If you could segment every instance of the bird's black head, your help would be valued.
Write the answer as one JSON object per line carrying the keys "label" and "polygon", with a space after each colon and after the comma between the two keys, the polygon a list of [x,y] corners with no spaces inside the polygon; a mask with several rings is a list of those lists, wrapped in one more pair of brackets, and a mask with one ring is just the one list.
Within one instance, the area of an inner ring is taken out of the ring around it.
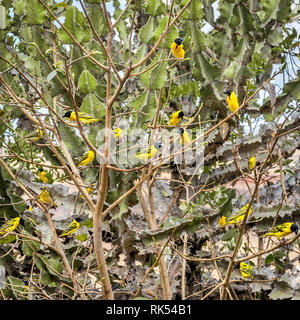
{"label": "bird's black head", "polygon": [[70,118],[72,111],[68,111],[62,116],[65,117]]}
{"label": "bird's black head", "polygon": [[183,38],[177,38],[173,41],[178,45],[181,45],[183,41]]}
{"label": "bird's black head", "polygon": [[24,228],[25,226],[24,222],[25,222],[23,218],[21,216],[20,219],[19,224],[23,226]]}
{"label": "bird's black head", "polygon": [[43,168],[39,168],[38,171],[39,172],[40,172],[44,171]]}
{"label": "bird's black head", "polygon": [[181,136],[184,132],[184,129],[180,127],[180,129],[179,127],[177,131]]}
{"label": "bird's black head", "polygon": [[291,225],[291,230],[293,233],[294,231],[297,236],[298,230],[298,225],[294,223]]}
{"label": "bird's black head", "polygon": [[155,142],[154,145],[155,148],[160,149],[162,147],[162,143],[159,141],[157,142]]}
{"label": "bird's black head", "polygon": [[75,221],[79,222],[83,220],[84,219],[78,217],[74,219],[77,220]]}
{"label": "bird's black head", "polygon": [[222,93],[229,95],[227,96],[231,96],[230,95],[232,91],[233,90],[228,90]]}
{"label": "bird's black head", "polygon": [[178,114],[178,118],[183,118],[184,114],[183,110],[182,112],[181,110]]}
{"label": "bird's black head", "polygon": [[239,269],[240,267],[240,263],[239,263],[235,265],[234,268],[235,269]]}

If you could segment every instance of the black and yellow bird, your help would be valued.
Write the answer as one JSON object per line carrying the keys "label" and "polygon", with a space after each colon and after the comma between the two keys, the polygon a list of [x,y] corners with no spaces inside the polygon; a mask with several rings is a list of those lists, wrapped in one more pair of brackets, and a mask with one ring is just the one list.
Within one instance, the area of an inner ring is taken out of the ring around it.
{"label": "black and yellow bird", "polygon": [[160,142],[156,142],[151,146],[147,148],[142,150],[141,152],[137,152],[135,156],[137,158],[141,160],[146,161],[155,157],[161,149],[162,147],[162,143]]}
{"label": "black and yellow bird", "polygon": [[85,153],[82,157],[76,164],[77,167],[84,166],[88,165],[90,163],[94,160],[95,156],[95,155],[94,151],[90,150],[89,151]]}
{"label": "black and yellow bird", "polygon": [[38,170],[38,174],[41,181],[45,183],[48,183],[49,182],[47,176],[46,178],[46,173],[43,168],[39,168]]}
{"label": "black and yellow bird", "polygon": [[187,131],[183,128],[178,128],[177,132],[178,132],[180,136],[180,140],[181,144],[185,146],[186,145],[187,145],[191,143],[191,139]]}
{"label": "black and yellow bird", "polygon": [[280,238],[290,234],[294,232],[297,236],[298,232],[298,225],[294,223],[290,222],[287,222],[276,226],[267,232],[265,235],[261,236],[262,237],[270,237],[274,236],[278,239],[276,240],[280,240]]}
{"label": "black and yellow bird", "polygon": [[19,225],[20,223],[23,224],[23,221],[21,217],[17,217],[13,218],[4,223],[0,228],[0,236],[4,235],[15,230]]}
{"label": "black and yellow bird", "polygon": [[73,220],[73,221],[59,236],[60,238],[67,237],[68,237],[77,231],[80,226],[80,221],[84,220],[83,219],[78,217]]}
{"label": "black and yellow bird", "polygon": [[248,170],[250,171],[254,169],[256,165],[256,159],[254,155],[249,159],[248,166]]}
{"label": "black and yellow bird", "polygon": [[[95,184],[93,184],[95,183],[91,184],[87,187],[86,188],[87,193],[90,195],[94,189],[95,188]],[[80,196],[80,199],[84,198],[83,197],[82,193]]]}
{"label": "black and yellow bird", "polygon": [[36,130],[24,136],[24,140],[25,139],[32,142],[36,142],[42,138],[43,134],[43,130],[39,129]]}
{"label": "black and yellow bird", "polygon": [[51,194],[47,189],[48,188],[43,187],[39,189],[42,191],[38,197],[38,198],[41,202],[46,204],[53,208],[55,208],[58,206],[55,203],[53,198]]}
{"label": "black and yellow bird", "polygon": [[171,43],[171,48],[173,55],[177,58],[183,59],[185,54],[185,49],[184,51],[183,46],[182,41],[183,43],[183,38],[176,38],[172,44]]}
{"label": "black and yellow bird", "polygon": [[[228,219],[224,216],[222,215],[218,223],[220,227],[223,227],[232,224],[237,224],[241,223],[244,219],[244,217],[248,209],[249,204],[246,204],[246,205],[237,211],[237,213]],[[251,214],[252,210],[252,206],[251,206],[248,212],[247,218]]]}
{"label": "black and yellow bird", "polygon": [[[227,103],[229,108],[231,112],[235,112],[239,107],[239,103],[236,95],[232,90],[228,90],[223,93],[226,94],[227,94]],[[235,114],[238,116],[238,113]]]}
{"label": "black and yellow bird", "polygon": [[242,275],[244,281],[245,278],[253,279],[254,278],[254,274],[252,266],[246,263],[242,262],[240,262],[234,266],[234,269],[239,269]]}
{"label": "black and yellow bird", "polygon": [[[83,112],[78,112],[79,120],[81,122],[84,124],[87,124],[99,121],[101,119],[93,117],[92,116],[87,114]],[[70,121],[73,122],[75,122],[77,118],[76,117],[76,113],[73,111],[68,111],[62,116],[65,117]]]}
{"label": "black and yellow bird", "polygon": [[178,111],[172,114],[170,118],[169,123],[168,125],[171,126],[177,126],[179,123],[184,117],[184,112],[182,110],[178,110]]}

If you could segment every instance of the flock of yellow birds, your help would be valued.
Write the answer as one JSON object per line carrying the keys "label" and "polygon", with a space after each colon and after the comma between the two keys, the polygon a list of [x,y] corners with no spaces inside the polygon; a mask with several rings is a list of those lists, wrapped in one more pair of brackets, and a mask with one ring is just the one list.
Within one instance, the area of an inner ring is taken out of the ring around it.
{"label": "flock of yellow birds", "polygon": [[[296,235],[298,232],[298,227],[295,223],[287,222],[276,226],[261,237],[274,236],[279,240],[283,237],[294,232]],[[222,227],[239,224],[243,221],[246,213],[248,217],[252,211],[252,206],[248,211],[248,204],[242,208],[233,216],[228,219],[223,215],[219,220],[219,226]],[[144,161],[154,158],[162,147],[161,142],[157,142],[141,152],[136,153],[136,157]],[[10,232],[13,232],[22,222],[22,218],[17,217],[7,221],[5,224],[0,227],[0,236],[4,236]],[[171,46],[172,53],[176,58],[183,59],[185,55],[185,51],[183,47],[183,38],[176,38]],[[236,112],[239,108],[239,103],[236,95],[232,90],[228,90],[223,93],[227,95],[227,103],[231,112]],[[41,202],[46,204],[53,208],[57,207],[53,198],[46,187],[42,187],[38,198]],[[80,225],[81,218],[77,218],[58,236],[63,238],[68,237],[77,231]],[[242,262],[234,267],[239,268],[243,278],[254,278],[252,266]],[[94,151],[90,150],[83,155],[83,156],[76,164],[77,167],[86,166],[94,160],[95,156]],[[171,115],[168,126],[178,126],[180,122],[185,117],[183,110],[179,110]],[[89,115],[83,112],[78,112],[78,121],[84,124],[89,124],[100,120]],[[182,146],[191,143],[191,139],[185,129],[181,127],[176,131],[179,133]],[[35,142],[41,139],[43,135],[43,130],[38,129],[35,131],[23,137],[27,140]],[[62,116],[72,122],[77,122],[77,117],[75,111],[68,111]],[[40,167],[38,174],[41,181],[46,184],[49,182],[44,170]],[[256,160],[253,154],[248,163],[248,168],[251,172],[256,166]],[[119,127],[114,130],[116,140],[120,137],[124,131]],[[86,189],[89,194],[94,190],[94,184],[90,184]],[[3,110],[0,110],[0,117],[4,116]],[[32,206],[27,206],[28,211],[32,210]]]}

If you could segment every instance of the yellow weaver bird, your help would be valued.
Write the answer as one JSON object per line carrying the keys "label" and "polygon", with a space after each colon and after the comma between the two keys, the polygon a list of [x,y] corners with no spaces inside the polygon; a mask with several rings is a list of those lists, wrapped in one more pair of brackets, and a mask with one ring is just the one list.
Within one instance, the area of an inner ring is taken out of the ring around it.
{"label": "yellow weaver bird", "polygon": [[92,162],[94,160],[95,156],[95,155],[94,151],[90,150],[83,155],[83,156],[76,164],[77,167],[81,166],[85,166]]}
{"label": "yellow weaver bird", "polygon": [[116,127],[118,128],[114,129],[114,131],[116,139],[118,139],[123,132],[123,131],[120,127]]}
{"label": "yellow weaver bird", "polygon": [[150,158],[154,158],[157,153],[159,152],[162,147],[162,143],[160,142],[156,142],[156,143],[148,148],[145,149],[141,152],[137,152],[135,156],[137,158],[146,161],[150,159]]}
{"label": "yellow weaver bird", "polygon": [[[79,117],[79,121],[85,124],[87,124],[99,121],[100,119],[92,117],[92,116],[87,114],[83,112],[78,112]],[[62,116],[65,117],[70,121],[72,122],[76,121],[76,113],[73,111],[68,111]]]}
{"label": "yellow weaver bird", "polygon": [[84,219],[81,218],[75,218],[71,224],[59,235],[60,238],[69,236],[76,232],[80,225],[80,223],[78,223]]}
{"label": "yellow weaver bird", "polygon": [[[93,183],[94,184],[90,184],[86,189],[86,191],[89,193],[87,194],[91,194],[94,189],[95,184]],[[80,199],[83,198],[83,194],[82,196],[81,194]]]}
{"label": "yellow weaver bird", "polygon": [[[248,208],[248,205],[250,204],[246,204],[245,206],[238,210],[237,214],[231,217],[227,220],[227,217],[223,216],[220,217],[218,224],[222,227],[231,224],[237,224],[243,221]],[[252,210],[252,205],[251,208],[249,210],[247,217],[251,214]]]}
{"label": "yellow weaver bird", "polygon": [[[228,106],[231,111],[231,112],[235,112],[239,107],[239,103],[237,97],[233,91],[232,90],[228,90],[223,93],[226,94],[227,94],[227,102]],[[238,116],[238,112],[236,115]]]}
{"label": "yellow weaver bird", "polygon": [[53,198],[49,191],[44,187],[40,188],[41,190],[41,192],[38,198],[40,201],[47,204],[51,207],[55,208],[58,206],[55,203]]}
{"label": "yellow weaver bird", "polygon": [[171,126],[177,126],[181,120],[182,120],[184,116],[184,112],[182,110],[178,110],[178,111],[172,114],[170,118],[169,123],[168,125]]}
{"label": "yellow weaver bird", "polygon": [[9,220],[3,225],[0,228],[0,235],[3,235],[9,232],[13,231],[17,228],[20,223],[21,218],[20,217],[16,217]]}
{"label": "yellow weaver bird", "polygon": [[41,180],[45,183],[48,183],[48,177],[47,179],[45,171],[42,169],[44,168],[40,168],[38,169],[38,173],[40,180]]}
{"label": "yellow weaver bird", "polygon": [[242,275],[243,279],[248,278],[253,279],[254,277],[253,270],[252,266],[243,262],[238,263],[240,264],[235,265],[234,269],[239,269]]}
{"label": "yellow weaver bird", "polygon": [[32,142],[35,142],[41,139],[43,135],[43,130],[39,129],[36,130],[24,136],[25,139]]}
{"label": "yellow weaver bird", "polygon": [[185,52],[185,51],[182,44],[183,40],[182,38],[176,38],[173,43],[172,42],[171,49],[173,54],[176,58],[180,58],[180,59],[184,58]]}
{"label": "yellow weaver bird", "polygon": [[269,231],[264,235],[260,237],[265,237],[270,236],[270,237],[274,236],[278,239],[276,240],[280,240],[280,238],[290,234],[294,232],[297,236],[298,230],[298,225],[294,223],[288,222],[276,226]]}
{"label": "yellow weaver bird", "polygon": [[177,131],[179,134],[181,138],[180,141],[181,139],[181,144],[184,145],[188,145],[191,141],[191,140],[189,136],[189,135],[186,130],[183,129],[185,128],[179,128]]}
{"label": "yellow weaver bird", "polygon": [[31,205],[27,205],[26,208],[30,213],[33,209]]}
{"label": "yellow weaver bird", "polygon": [[248,169],[249,171],[253,170],[256,165],[256,160],[254,154],[249,160],[248,165]]}

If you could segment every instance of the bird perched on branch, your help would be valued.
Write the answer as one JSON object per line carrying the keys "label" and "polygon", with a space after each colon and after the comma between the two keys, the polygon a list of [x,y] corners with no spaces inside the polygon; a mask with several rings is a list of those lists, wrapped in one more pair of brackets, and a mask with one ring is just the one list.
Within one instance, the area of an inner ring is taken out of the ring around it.
{"label": "bird perched on branch", "polygon": [[118,128],[114,129],[114,131],[116,139],[118,139],[123,132],[122,128],[120,127],[116,127]]}
{"label": "bird perched on branch", "polygon": [[172,44],[171,45],[171,49],[173,54],[176,58],[180,58],[180,59],[184,58],[185,52],[185,50],[183,48],[183,43],[182,45],[183,39],[181,38],[176,38]]}
{"label": "bird perched on branch", "polygon": [[[87,124],[99,121],[100,120],[99,118],[95,118],[90,115],[87,114],[83,112],[78,112],[79,120],[81,122],[85,124]],[[73,111],[68,111],[62,116],[65,117],[70,121],[73,122],[77,121],[76,120],[76,113]]]}
{"label": "bird perched on branch", "polygon": [[43,130],[39,129],[36,130],[24,136],[24,139],[29,140],[27,141],[35,142],[41,139],[43,135]]}
{"label": "bird perched on branch", "polygon": [[182,120],[184,116],[184,112],[182,110],[178,110],[178,111],[172,114],[170,118],[169,123],[168,125],[171,126],[177,126],[181,120]]}
{"label": "bird perched on branch", "polygon": [[[91,194],[94,189],[95,184],[93,183],[94,184],[90,184],[86,189],[86,191],[89,193],[87,194]],[[81,194],[80,199],[83,198],[83,194],[82,196]]]}
{"label": "bird perched on branch", "polygon": [[298,225],[294,223],[290,222],[287,222],[276,226],[267,232],[265,235],[264,235],[260,237],[265,237],[270,236],[270,237],[274,236],[278,239],[276,240],[280,240],[280,238],[290,234],[294,232],[297,236],[298,230]]}
{"label": "bird perched on branch", "polygon": [[71,224],[59,235],[60,238],[67,237],[71,235],[77,231],[77,230],[80,226],[80,221],[84,220],[81,218],[75,218]]}
{"label": "bird perched on branch", "polygon": [[43,168],[39,168],[38,170],[38,174],[40,179],[41,180],[45,183],[48,183],[48,177],[47,179],[46,174]]}
{"label": "bird perched on branch", "polygon": [[243,279],[248,278],[253,279],[254,277],[253,270],[252,266],[243,262],[238,263],[240,264],[235,265],[234,269],[239,269],[242,275]]}
{"label": "bird perched on branch", "polygon": [[156,142],[151,146],[147,148],[142,150],[141,152],[137,152],[135,156],[137,158],[141,160],[147,161],[148,160],[155,157],[159,151],[160,151],[162,147],[162,143],[160,142]]}
{"label": "bird perched on branch", "polygon": [[254,169],[256,165],[256,160],[254,155],[249,159],[248,166],[248,170],[250,171]]}
{"label": "bird perched on branch", "polygon": [[181,138],[180,140],[182,145],[188,145],[191,141],[190,137],[187,131],[183,128],[178,128],[177,132],[178,132]]}
{"label": "bird perched on branch", "polygon": [[0,236],[5,235],[6,233],[14,231],[22,221],[20,217],[16,217],[9,220],[4,224],[0,227]]}
{"label": "bird perched on branch", "polygon": [[95,155],[94,151],[90,150],[83,155],[83,156],[76,164],[77,167],[81,166],[85,166],[92,162],[94,160],[95,156]]}
{"label": "bird perched on branch", "polygon": [[41,188],[41,192],[38,198],[40,201],[47,204],[51,207],[55,208],[58,206],[55,203],[53,198],[49,191],[44,187]]}
{"label": "bird perched on branch", "polygon": [[[246,204],[245,206],[238,210],[238,211],[235,215],[231,217],[227,220],[227,217],[223,216],[220,217],[218,224],[222,227],[231,224],[237,224],[243,221],[244,219],[244,217],[248,209],[249,204]],[[247,217],[251,214],[252,210],[252,206],[251,206],[248,213]]]}
{"label": "bird perched on branch", "polygon": [[[231,112],[235,112],[239,107],[239,103],[236,95],[232,90],[228,90],[223,93],[226,94],[227,94],[227,102],[228,106],[231,111]],[[236,114],[238,116],[239,116],[237,112]]]}

